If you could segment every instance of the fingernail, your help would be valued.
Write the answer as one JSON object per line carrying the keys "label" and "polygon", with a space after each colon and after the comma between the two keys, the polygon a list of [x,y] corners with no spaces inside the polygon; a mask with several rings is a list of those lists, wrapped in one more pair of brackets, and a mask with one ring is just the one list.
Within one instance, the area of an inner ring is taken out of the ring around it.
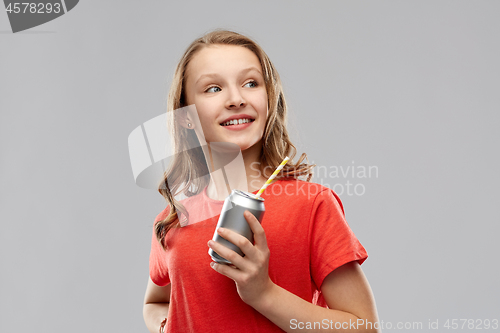
{"label": "fingernail", "polygon": [[213,243],[213,241],[211,240],[208,241],[208,246],[211,247],[212,247]]}
{"label": "fingernail", "polygon": [[218,228],[218,231],[222,233],[226,231],[225,230],[224,228]]}
{"label": "fingernail", "polygon": [[210,265],[213,269],[214,268],[216,264],[213,262],[211,262]]}

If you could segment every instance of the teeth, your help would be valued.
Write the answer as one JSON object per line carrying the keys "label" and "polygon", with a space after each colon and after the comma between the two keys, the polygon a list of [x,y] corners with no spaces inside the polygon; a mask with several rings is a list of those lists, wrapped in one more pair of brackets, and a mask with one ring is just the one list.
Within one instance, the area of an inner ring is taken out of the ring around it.
{"label": "teeth", "polygon": [[240,124],[251,122],[251,120],[249,119],[237,119],[239,120],[234,119],[229,121],[228,121],[222,124],[224,126],[226,126]]}

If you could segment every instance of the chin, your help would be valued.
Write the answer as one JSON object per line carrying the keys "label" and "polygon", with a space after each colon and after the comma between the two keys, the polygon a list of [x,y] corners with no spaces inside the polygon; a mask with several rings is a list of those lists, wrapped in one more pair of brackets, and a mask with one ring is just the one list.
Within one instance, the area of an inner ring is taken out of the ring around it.
{"label": "chin", "polygon": [[257,148],[257,146],[260,146],[260,141],[257,142],[252,144],[246,143],[235,143],[239,146],[241,151],[244,152],[242,151],[248,150],[252,148]]}
{"label": "chin", "polygon": [[247,149],[251,147],[252,146],[250,146],[247,144],[234,143],[237,144],[239,146],[241,151],[247,150]]}

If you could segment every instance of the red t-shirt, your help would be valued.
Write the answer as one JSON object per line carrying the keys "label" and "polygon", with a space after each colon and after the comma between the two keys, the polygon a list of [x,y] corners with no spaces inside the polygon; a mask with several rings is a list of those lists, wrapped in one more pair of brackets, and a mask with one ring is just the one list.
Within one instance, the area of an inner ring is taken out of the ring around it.
{"label": "red t-shirt", "polygon": [[[331,272],[345,263],[356,260],[361,264],[367,257],[367,253],[345,221],[343,207],[339,197],[330,189],[318,184],[295,180],[279,180],[270,185],[262,195],[265,200],[265,212],[262,222],[270,251],[269,276],[273,282],[305,300],[321,306],[326,306],[319,289],[325,277]],[[240,299],[234,281],[214,271],[209,265],[212,260],[208,253],[207,243],[213,236],[218,219],[223,203],[209,198],[205,188],[204,192],[182,201],[192,219],[196,220],[196,214],[214,216],[203,221],[170,230],[165,238],[168,249],[164,252],[153,234],[150,258],[150,277],[157,286],[164,286],[171,282],[171,297],[166,332],[283,332],[280,328]],[[156,218],[155,222],[166,217],[169,211],[168,207]]]}

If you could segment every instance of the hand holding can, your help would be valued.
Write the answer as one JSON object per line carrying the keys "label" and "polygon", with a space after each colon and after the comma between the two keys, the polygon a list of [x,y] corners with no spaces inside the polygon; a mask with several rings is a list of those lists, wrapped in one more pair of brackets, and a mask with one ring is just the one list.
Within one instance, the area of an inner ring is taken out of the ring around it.
{"label": "hand holding can", "polygon": [[[240,248],[222,237],[218,234],[217,229],[221,227],[234,231],[244,236],[253,244],[253,234],[249,225],[244,216],[244,211],[248,210],[262,223],[262,218],[265,211],[264,200],[260,196],[264,191],[272,182],[288,161],[288,155],[281,163],[269,178],[256,195],[246,192],[238,190],[233,190],[229,196],[225,199],[221,214],[212,240],[221,244],[231,249],[243,257],[244,255]],[[222,257],[210,248],[209,253],[215,262],[225,264],[231,264],[230,261]]]}
{"label": "hand holding can", "polygon": [[[244,257],[244,255],[240,248],[219,235],[217,231],[220,227],[228,229],[246,237],[249,241],[253,243],[253,234],[249,225],[244,216],[244,211],[247,210],[251,213],[261,222],[265,211],[264,199],[250,193],[238,190],[233,190],[229,196],[225,199],[221,214],[212,240],[229,248]],[[231,264],[230,261],[222,257],[210,248],[209,253],[215,262],[223,264]]]}

